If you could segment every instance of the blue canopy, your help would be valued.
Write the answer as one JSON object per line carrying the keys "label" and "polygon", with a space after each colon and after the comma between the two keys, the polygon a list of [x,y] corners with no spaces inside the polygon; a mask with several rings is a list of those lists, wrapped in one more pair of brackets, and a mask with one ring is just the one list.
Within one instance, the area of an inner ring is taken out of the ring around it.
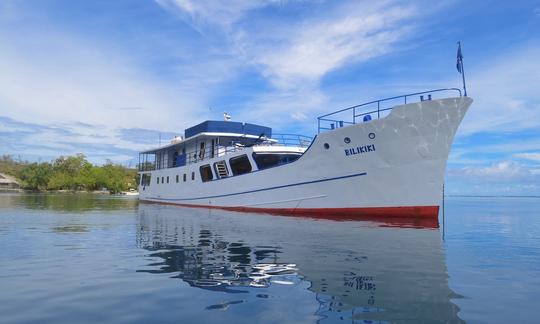
{"label": "blue canopy", "polygon": [[209,132],[232,133],[251,135],[259,136],[262,134],[268,138],[271,138],[272,133],[272,129],[269,127],[254,124],[238,122],[226,121],[206,121],[199,124],[189,128],[185,129],[185,137],[188,138],[204,132]]}

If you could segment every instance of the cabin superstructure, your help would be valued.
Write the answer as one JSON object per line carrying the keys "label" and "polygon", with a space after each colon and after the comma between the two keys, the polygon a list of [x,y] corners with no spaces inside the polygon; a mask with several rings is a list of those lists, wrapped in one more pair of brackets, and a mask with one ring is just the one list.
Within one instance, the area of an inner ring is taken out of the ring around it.
{"label": "cabin superstructure", "polygon": [[[139,153],[139,171],[142,176],[141,186],[145,187],[152,184],[152,173],[158,175],[155,171],[180,168],[185,172],[181,174],[182,182],[200,180],[204,182],[242,174],[294,161],[302,154],[311,142],[311,138],[298,135],[278,134],[276,138],[272,138],[272,128],[255,124],[227,121],[206,121],[184,130],[185,137],[177,136],[167,145]],[[159,184],[170,182],[170,179],[157,177],[154,183]]]}

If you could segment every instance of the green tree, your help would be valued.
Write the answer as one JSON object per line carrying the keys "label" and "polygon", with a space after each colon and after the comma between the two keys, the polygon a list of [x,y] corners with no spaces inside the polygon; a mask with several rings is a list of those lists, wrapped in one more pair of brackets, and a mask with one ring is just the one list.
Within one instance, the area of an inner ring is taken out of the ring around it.
{"label": "green tree", "polygon": [[137,187],[137,171],[108,161],[102,166],[95,166],[90,163],[83,154],[78,154],[74,156],[59,157],[51,163],[47,162],[43,163],[32,163],[16,161],[9,156],[4,156],[0,158],[0,172],[4,172],[9,174],[13,174],[21,180],[23,188],[31,190],[59,190],[63,189],[72,190],[93,190],[106,189],[113,193],[124,191]]}
{"label": "green tree", "polygon": [[53,174],[53,169],[51,163],[33,163],[25,166],[19,173],[19,177],[22,182],[23,188],[31,190],[42,190],[47,188]]}

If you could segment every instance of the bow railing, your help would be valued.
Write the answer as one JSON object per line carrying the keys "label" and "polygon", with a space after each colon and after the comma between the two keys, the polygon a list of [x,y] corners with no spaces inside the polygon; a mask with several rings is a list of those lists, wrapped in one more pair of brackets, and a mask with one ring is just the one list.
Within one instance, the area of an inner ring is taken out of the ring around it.
{"label": "bow railing", "polygon": [[378,119],[387,115],[392,109],[396,105],[411,103],[418,96],[417,100],[420,101],[430,100],[434,99],[434,96],[442,93],[453,92],[457,92],[461,98],[461,90],[457,88],[442,88],[433,90],[408,94],[371,101],[332,112],[318,117],[318,133],[325,130],[331,130],[349,125],[355,124],[360,121],[365,122],[372,120],[374,118]]}

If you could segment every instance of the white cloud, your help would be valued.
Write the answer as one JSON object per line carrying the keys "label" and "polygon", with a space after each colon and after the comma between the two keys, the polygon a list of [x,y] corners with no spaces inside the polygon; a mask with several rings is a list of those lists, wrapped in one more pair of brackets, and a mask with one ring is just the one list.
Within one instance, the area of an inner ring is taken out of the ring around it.
{"label": "white cloud", "polygon": [[[256,96],[254,100],[244,103],[235,114],[245,120],[253,121],[278,122],[284,127],[328,108],[327,95],[320,90],[319,82],[328,73],[353,62],[362,62],[390,52],[400,39],[404,41],[414,28],[410,20],[419,14],[413,5],[405,5],[395,1],[359,1],[346,3],[328,2],[307,3],[295,1],[216,1],[206,2],[182,0],[155,0],[170,11],[178,13],[182,19],[211,39],[217,32],[222,52],[232,54],[240,63],[255,69],[274,87]],[[269,15],[258,15],[258,10],[266,10],[274,13]]]}
{"label": "white cloud", "polygon": [[[320,89],[320,81],[325,75],[352,63],[363,62],[390,52],[401,41],[406,41],[415,29],[411,20],[420,14],[414,5],[395,1],[312,2],[290,1],[213,1],[209,2],[169,0],[157,0],[161,5],[174,12],[179,13],[181,18],[210,39],[217,40],[223,51],[235,57],[239,63],[255,69],[272,86],[236,107],[234,113],[237,118],[276,126],[278,130],[293,128],[299,133],[312,134],[317,131],[315,121],[306,125],[304,121],[330,109],[349,104],[343,94],[333,96]],[[431,10],[423,10],[422,14],[427,15]],[[259,14],[263,9],[266,14]]]}
{"label": "white cloud", "polygon": [[538,162],[540,162],[540,152],[526,152],[524,153],[520,153],[514,154],[514,157],[524,159],[533,161]]}
{"label": "white cloud", "polygon": [[[20,41],[3,42],[0,46],[0,114],[19,120],[52,123],[81,121],[90,124],[97,124],[120,127],[139,126],[150,126],[170,129],[174,127],[171,117],[177,115],[179,107],[188,107],[192,109],[181,112],[184,120],[194,119],[193,115],[204,100],[200,93],[175,91],[175,87],[155,80],[152,75],[147,74],[128,64],[121,55],[109,51],[105,52],[91,44],[80,42],[68,36],[53,33],[45,35],[46,41],[33,40],[31,45]],[[124,107],[139,107],[142,109],[126,112]]]}
{"label": "white cloud", "polygon": [[186,14],[188,19],[196,26],[204,24],[218,25],[228,29],[246,13],[251,10],[275,3],[279,3],[278,0],[270,1],[272,0],[220,0],[208,1],[174,0],[154,0],[163,7],[173,12],[178,13],[178,9],[182,10],[179,12]]}
{"label": "white cloud", "polygon": [[468,86],[470,95],[475,101],[466,116],[459,132],[461,136],[481,132],[487,132],[496,133],[521,131],[527,129],[536,129],[540,127],[540,98],[538,94],[538,84],[540,84],[540,61],[536,58],[540,57],[540,44],[527,44],[502,53],[496,57],[486,59],[484,62],[478,62],[479,66],[471,68],[468,77],[469,81]]}
{"label": "white cloud", "polygon": [[[258,67],[264,75],[280,88],[286,89],[306,87],[306,82],[310,86],[319,81],[326,73],[353,61],[360,62],[386,53],[392,49],[392,45],[411,31],[410,19],[417,15],[416,9],[411,5],[405,5],[392,1],[380,1],[376,2],[360,1],[338,5],[324,9],[324,14],[313,14],[306,16],[299,14],[293,19],[266,19],[258,17],[258,21],[247,24],[240,23],[254,10],[266,7],[279,8],[286,6],[288,2],[268,1],[216,1],[206,2],[183,0],[155,0],[160,4],[170,10],[176,8],[187,17],[188,22],[203,33],[205,28],[201,24],[211,25],[211,33],[215,32],[215,26],[221,26],[227,37],[227,45],[244,60]],[[318,4],[305,4],[305,9]]]}
{"label": "white cloud", "polygon": [[513,179],[525,177],[530,176],[530,170],[514,162],[510,161],[503,161],[484,167],[466,167],[462,169],[463,173],[469,176],[473,176],[483,178],[500,180],[501,179]]}
{"label": "white cloud", "polygon": [[538,166],[530,166],[512,161],[506,160],[497,162],[487,166],[470,166],[458,169],[449,169],[447,179],[447,193],[454,194],[505,195],[540,195],[540,174]]}
{"label": "white cloud", "polygon": [[[251,33],[244,30],[237,34],[236,44],[245,54],[252,63],[260,66],[264,75],[270,78],[275,85],[285,89],[303,87],[315,84],[327,73],[341,67],[346,63],[361,62],[384,54],[390,51],[396,42],[406,36],[411,29],[407,23],[407,19],[414,17],[417,12],[411,7],[407,7],[385,1],[371,3],[359,2],[354,5],[347,5],[327,14],[324,18],[318,17],[305,19],[301,24],[296,24],[287,28],[273,28],[267,25],[262,32]],[[274,41],[267,42],[267,38]]]}

